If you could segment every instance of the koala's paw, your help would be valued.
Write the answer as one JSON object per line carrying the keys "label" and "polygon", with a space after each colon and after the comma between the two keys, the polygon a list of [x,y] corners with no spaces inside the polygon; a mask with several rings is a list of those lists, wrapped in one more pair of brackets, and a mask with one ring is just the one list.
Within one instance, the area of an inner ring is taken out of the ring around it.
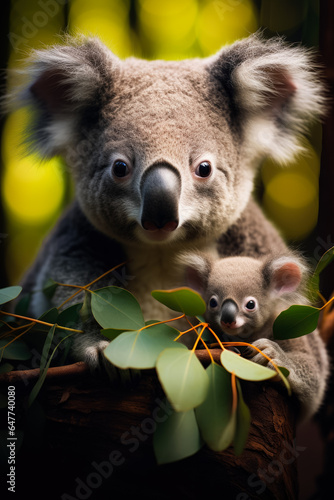
{"label": "koala's paw", "polygon": [[84,354],[83,359],[88,365],[91,371],[94,371],[101,368],[101,364],[106,365],[107,361],[103,354],[104,349],[109,345],[109,341],[101,340],[91,345],[84,347]]}
{"label": "koala's paw", "polygon": [[[284,352],[279,345],[275,342],[269,339],[265,338],[261,338],[252,343],[259,349],[267,356],[277,365],[282,366],[286,366],[286,356]],[[262,365],[268,365],[270,361],[255,349],[248,347],[247,350],[247,357],[252,360],[252,361]]]}

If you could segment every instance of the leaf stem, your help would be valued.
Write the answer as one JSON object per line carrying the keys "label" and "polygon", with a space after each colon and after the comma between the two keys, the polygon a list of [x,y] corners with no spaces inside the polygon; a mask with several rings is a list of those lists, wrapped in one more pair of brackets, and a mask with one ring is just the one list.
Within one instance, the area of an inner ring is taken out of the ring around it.
{"label": "leaf stem", "polygon": [[203,324],[197,325],[197,327],[202,326],[202,329],[198,335],[197,339],[196,340],[192,349],[193,353],[194,352],[198,344],[201,339],[203,333],[206,328],[206,324],[204,323],[205,324],[201,323]]}
{"label": "leaf stem", "polygon": [[[12,313],[5,312],[0,310],[0,314],[3,314],[25,320],[30,321],[30,322],[40,324],[52,327],[54,324],[42,321],[43,320],[33,319],[35,318],[26,317]],[[57,328],[65,330],[79,333],[83,333],[83,331],[81,330],[74,329],[67,327],[57,325]]]}
{"label": "leaf stem", "polygon": [[139,331],[145,330],[146,329],[150,327],[162,324],[174,321],[181,319],[185,317],[185,314],[182,314],[181,316],[167,320],[162,321],[154,323],[147,325],[146,325],[138,330]]}
{"label": "leaf stem", "polygon": [[59,306],[56,308],[58,309],[62,308],[65,304],[71,300],[82,291],[89,291],[88,288],[97,282],[105,277],[105,276],[114,271],[118,268],[126,264],[126,260],[110,269],[89,283],[83,286],[66,284],[61,283],[57,283],[57,285],[62,286],[75,288],[79,288],[79,290],[77,291],[69,297]]}
{"label": "leaf stem", "polygon": [[222,350],[225,350],[224,343],[221,342],[217,334],[207,325],[208,330],[210,331],[217,341],[219,345]]}
{"label": "leaf stem", "polygon": [[[25,330],[11,340],[4,346],[1,349],[1,350],[6,348],[15,341],[17,340],[28,332],[34,325],[32,324],[30,324]],[[28,325],[23,325],[26,326]]]}
{"label": "leaf stem", "polygon": [[233,395],[232,404],[232,414],[234,414],[237,408],[237,394],[236,377],[235,372],[232,372],[231,375],[232,397]]}

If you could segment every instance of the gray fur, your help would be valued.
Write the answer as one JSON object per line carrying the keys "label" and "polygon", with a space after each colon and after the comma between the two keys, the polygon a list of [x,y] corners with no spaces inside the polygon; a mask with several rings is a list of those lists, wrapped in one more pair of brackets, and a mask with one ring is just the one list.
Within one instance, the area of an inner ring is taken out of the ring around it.
{"label": "gray fur", "polygon": [[[146,318],[164,319],[169,314],[150,297],[151,289],[174,287],[183,282],[173,258],[180,252],[192,248],[199,250],[217,249],[223,255],[259,256],[287,252],[284,242],[251,199],[254,178],[259,160],[268,155],[285,163],[299,150],[298,139],[306,126],[323,114],[323,93],[309,53],[300,47],[289,47],[280,40],[266,41],[255,35],[222,50],[211,58],[180,61],[146,61],[133,58],[121,61],[96,39],[65,39],[64,44],[34,52],[21,76],[25,82],[9,96],[8,103],[30,106],[33,118],[28,135],[28,144],[43,156],[62,155],[71,171],[76,187],[76,199],[53,231],[24,282],[25,289],[36,291],[32,313],[39,314],[45,306],[38,291],[45,280],[50,277],[59,282],[85,284],[115,265],[126,260],[126,278],[117,283],[115,276],[106,277],[99,285],[120,284],[134,293],[140,301]],[[97,327],[91,326],[76,339],[73,352],[77,359],[84,359],[95,368],[102,346]],[[52,303],[58,305],[70,294],[69,288],[59,288]],[[212,165],[210,175],[199,175],[199,165],[204,161]],[[162,201],[151,195],[154,178],[158,179]],[[324,377],[327,363],[323,362],[324,375],[313,374],[318,386]],[[115,166],[118,161],[125,163],[124,176]],[[168,210],[163,202],[168,198]]]}
{"label": "gray fur", "polygon": [[[205,319],[217,333],[223,333],[235,340],[252,342],[260,338],[273,338],[272,328],[274,321],[279,314],[291,305],[306,302],[304,295],[305,271],[306,267],[299,257],[291,255],[258,259],[240,256],[220,258],[198,252],[196,253],[184,253],[178,257],[179,262],[183,262],[186,269],[186,284],[201,294],[206,303]],[[232,324],[225,324],[222,315],[223,305],[230,301],[234,304],[235,316]],[[251,300],[255,309],[247,310],[247,303]]]}
{"label": "gray fur", "polygon": [[[217,333],[227,335],[226,340],[252,343],[259,348],[279,366],[284,366],[290,371],[289,380],[293,391],[297,396],[301,404],[300,419],[306,419],[316,412],[323,400],[329,368],[326,350],[317,331],[301,338],[282,341],[273,341],[273,324],[278,314],[293,304],[308,304],[304,294],[307,275],[307,268],[301,257],[291,253],[285,256],[254,258],[240,256],[220,258],[213,254],[208,255],[198,252],[191,252],[178,255],[178,262],[183,266],[186,284],[200,293],[207,304],[205,319]],[[224,305],[231,300],[238,307],[233,326],[224,324],[222,312]],[[265,365],[269,361],[254,349],[248,349],[250,355],[255,362]],[[246,311],[246,302],[251,299],[255,301],[257,307],[252,311]],[[218,303],[214,308],[209,305],[212,298]]]}

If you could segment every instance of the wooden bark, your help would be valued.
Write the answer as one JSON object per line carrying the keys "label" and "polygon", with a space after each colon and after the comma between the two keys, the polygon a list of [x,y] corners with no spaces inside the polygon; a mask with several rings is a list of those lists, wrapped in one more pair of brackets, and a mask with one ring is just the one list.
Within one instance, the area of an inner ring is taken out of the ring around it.
{"label": "wooden bark", "polygon": [[[252,413],[252,424],[249,438],[244,453],[237,458],[232,447],[221,453],[213,452],[205,447],[197,454],[179,462],[162,466],[156,464],[152,447],[152,436],[157,420],[167,413],[162,404],[164,396],[154,371],[144,371],[136,384],[128,388],[111,386],[105,377],[90,374],[84,362],[67,367],[50,369],[46,382],[39,399],[45,415],[45,426],[42,444],[38,447],[38,441],[24,445],[20,453],[17,474],[20,481],[21,495],[27,494],[37,470],[38,476],[31,492],[35,498],[61,499],[86,498],[129,498],[142,495],[154,499],[188,499],[206,498],[211,494],[219,495],[224,498],[241,500],[251,498],[284,500],[297,498],[296,462],[298,451],[293,444],[295,428],[295,400],[287,396],[285,389],[278,383],[243,383],[243,393]],[[0,378],[3,386],[16,385],[17,400],[22,402],[30,391],[38,373],[32,369],[32,374],[4,375]],[[198,356],[205,365],[209,362],[208,354],[200,350]],[[218,359],[220,350],[212,350],[214,357]]]}

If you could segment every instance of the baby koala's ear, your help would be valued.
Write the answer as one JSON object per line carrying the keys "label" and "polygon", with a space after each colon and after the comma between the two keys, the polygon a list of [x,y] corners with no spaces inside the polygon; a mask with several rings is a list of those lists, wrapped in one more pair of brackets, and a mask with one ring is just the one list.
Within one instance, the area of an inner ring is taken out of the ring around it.
{"label": "baby koala's ear", "polygon": [[202,253],[192,252],[185,252],[178,256],[177,260],[178,264],[182,265],[184,271],[185,281],[185,285],[191,288],[201,294],[205,291],[207,284],[208,279],[211,268],[211,261],[210,257]]}
{"label": "baby koala's ear", "polygon": [[286,257],[280,257],[266,263],[264,267],[264,276],[270,287],[275,295],[280,296],[284,294],[296,292],[302,282],[304,268],[303,264],[293,257],[288,256]]}

